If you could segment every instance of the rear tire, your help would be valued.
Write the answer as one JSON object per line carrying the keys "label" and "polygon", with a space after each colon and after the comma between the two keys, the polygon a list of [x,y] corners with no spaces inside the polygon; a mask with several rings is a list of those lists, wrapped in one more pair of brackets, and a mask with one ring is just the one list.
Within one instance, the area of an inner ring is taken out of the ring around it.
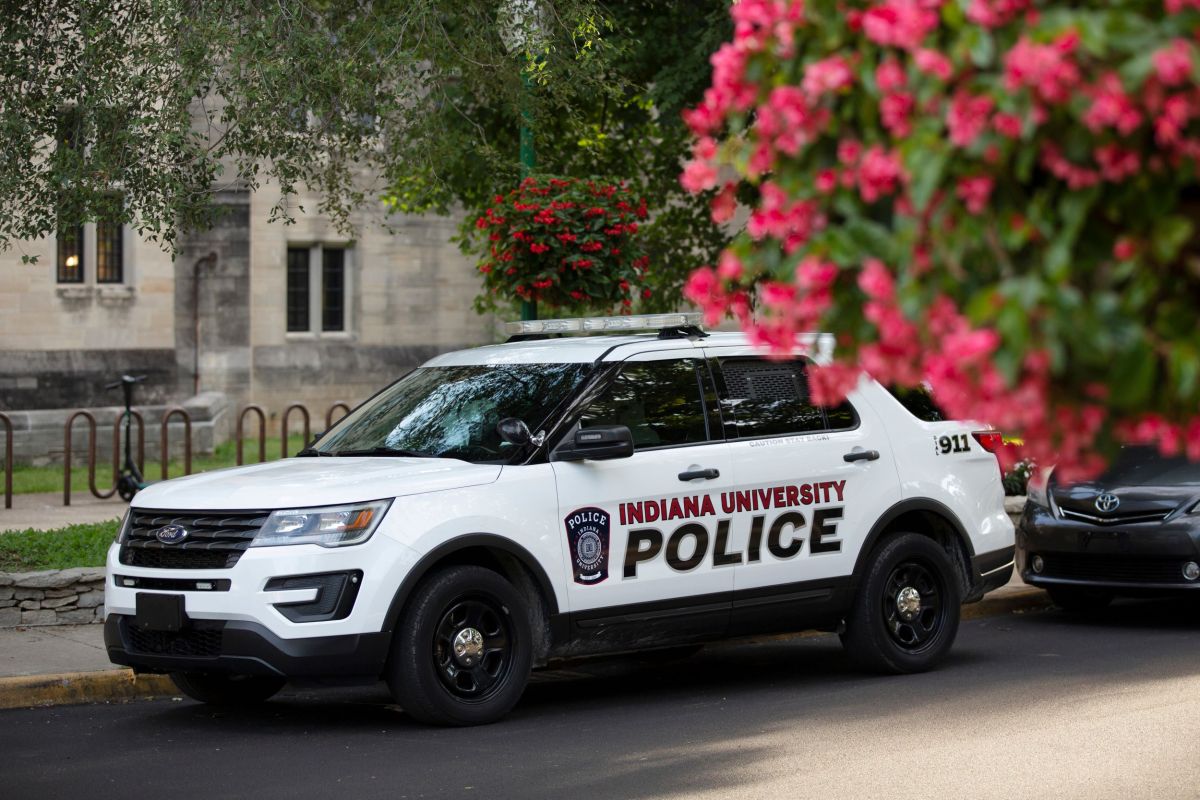
{"label": "rear tire", "polygon": [[526,603],[520,592],[501,575],[480,566],[456,566],[434,574],[417,588],[396,630],[386,679],[397,702],[413,719],[430,724],[460,726],[487,724],[501,719],[519,701],[528,680],[532,659],[532,636]]}
{"label": "rear tire", "polygon": [[956,637],[960,617],[961,591],[958,574],[948,555],[936,541],[918,534],[901,533],[887,540],[873,553],[841,637],[851,659],[859,667],[870,671],[896,674],[922,672],[933,668],[945,655]]}
{"label": "rear tire", "polygon": [[229,706],[255,705],[264,702],[277,693],[286,683],[285,679],[267,676],[261,676],[190,672],[170,673],[170,677],[182,693],[195,700],[212,705]]}
{"label": "rear tire", "polygon": [[1102,590],[1084,587],[1068,587],[1059,586],[1046,588],[1053,603],[1064,611],[1081,614],[1096,613],[1106,608],[1112,602],[1113,594]]}

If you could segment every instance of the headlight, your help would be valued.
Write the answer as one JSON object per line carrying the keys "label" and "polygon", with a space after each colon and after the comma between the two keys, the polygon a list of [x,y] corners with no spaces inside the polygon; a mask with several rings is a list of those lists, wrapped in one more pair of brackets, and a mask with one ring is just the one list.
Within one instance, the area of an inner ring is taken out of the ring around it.
{"label": "headlight", "polygon": [[128,508],[120,524],[114,541],[118,544],[123,544],[128,537],[129,531],[132,525],[132,517],[133,513],[132,508]]}
{"label": "headlight", "polygon": [[391,504],[391,499],[372,502],[317,508],[279,510],[272,513],[251,544],[255,547],[307,544],[315,544],[325,547],[337,547],[362,543],[371,536]]}

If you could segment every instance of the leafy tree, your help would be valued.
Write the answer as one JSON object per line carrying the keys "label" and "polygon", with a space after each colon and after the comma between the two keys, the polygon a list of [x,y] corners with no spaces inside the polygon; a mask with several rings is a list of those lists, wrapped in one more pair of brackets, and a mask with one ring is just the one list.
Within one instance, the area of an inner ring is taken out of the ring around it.
{"label": "leafy tree", "polygon": [[539,172],[581,177],[597,175],[626,180],[635,194],[652,199],[651,220],[640,237],[652,261],[650,308],[676,306],[688,268],[714,257],[728,236],[708,219],[705,201],[681,191],[677,175],[689,141],[679,113],[699,100],[707,84],[709,54],[731,31],[725,0],[543,0],[525,48],[510,52],[500,32],[512,25],[511,4],[489,0],[300,0],[21,0],[5,3],[0,24],[0,142],[0,249],[100,215],[117,216],[142,235],[171,244],[179,230],[211,222],[211,187],[277,184],[283,192],[272,217],[287,220],[302,185],[322,193],[319,210],[350,234],[353,209],[383,194],[398,211],[481,211],[493,197],[519,184],[518,131],[524,116],[535,132]]}
{"label": "leafy tree", "polygon": [[589,86],[558,87],[559,95],[548,92],[539,72],[522,105],[483,93],[455,92],[453,109],[445,109],[438,126],[441,131],[438,156],[425,162],[409,159],[393,159],[393,201],[401,210],[445,212],[459,205],[477,212],[467,219],[463,233],[494,196],[515,189],[521,178],[517,155],[521,108],[532,111],[538,173],[585,178],[595,176],[624,181],[634,195],[646,199],[651,220],[637,234],[651,265],[642,282],[652,293],[639,301],[641,311],[679,308],[682,285],[692,267],[714,257],[729,240],[728,232],[709,218],[707,199],[690,195],[679,184],[679,167],[689,152],[690,135],[682,120],[682,111],[699,101],[709,81],[709,54],[732,32],[726,0],[614,0],[605,4],[605,63],[592,62],[608,91],[596,94]]}
{"label": "leafy tree", "polygon": [[839,360],[814,374],[814,392],[830,401],[845,393],[864,369],[887,383],[930,384],[953,417],[983,419],[1025,439],[1025,455],[1042,464],[1057,463],[1064,479],[1093,473],[1117,442],[1150,439],[1200,459],[1200,276],[1196,230],[1200,149],[1200,90],[1197,79],[1198,0],[1110,0],[1067,4],[1029,0],[743,0],[732,7],[736,34],[714,54],[713,85],[687,119],[698,140],[683,178],[693,192],[718,192],[714,213],[727,215],[733,191],[750,192],[753,209],[744,235],[711,267],[694,273],[686,293],[717,319],[730,312],[766,347],[789,347],[797,330],[829,329],[839,334]]}
{"label": "leafy tree", "polygon": [[172,243],[178,230],[212,221],[211,187],[277,182],[283,193],[274,215],[285,219],[301,184],[322,193],[321,211],[348,230],[351,210],[386,187],[363,177],[404,175],[408,164],[437,164],[445,158],[445,120],[463,119],[477,135],[472,145],[487,154],[493,145],[487,119],[468,115],[463,98],[488,97],[490,112],[508,122],[523,104],[522,69],[535,56],[539,118],[583,95],[603,99],[623,90],[609,70],[608,21],[595,0],[546,0],[531,50],[510,52],[499,34],[511,25],[510,5],[489,0],[298,0],[14,0],[0,10],[0,151],[0,247],[52,234],[58,227],[114,213],[148,237]]}

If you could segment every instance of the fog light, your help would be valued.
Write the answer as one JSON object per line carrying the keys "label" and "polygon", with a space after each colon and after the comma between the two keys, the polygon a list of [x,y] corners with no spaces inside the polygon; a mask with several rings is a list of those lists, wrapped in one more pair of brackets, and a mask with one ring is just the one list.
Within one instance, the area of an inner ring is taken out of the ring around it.
{"label": "fog light", "polygon": [[1034,555],[1031,561],[1031,565],[1034,572],[1040,574],[1044,571],[1044,559],[1039,555]]}
{"label": "fog light", "polygon": [[1190,561],[1183,565],[1182,571],[1184,578],[1190,581],[1194,581],[1200,578],[1200,564]]}

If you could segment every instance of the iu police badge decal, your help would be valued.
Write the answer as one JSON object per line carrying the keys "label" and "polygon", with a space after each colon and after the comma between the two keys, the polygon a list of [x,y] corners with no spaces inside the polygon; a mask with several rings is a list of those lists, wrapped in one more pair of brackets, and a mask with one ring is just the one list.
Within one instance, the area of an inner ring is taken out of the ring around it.
{"label": "iu police badge decal", "polygon": [[572,560],[575,583],[587,585],[596,584],[605,580],[608,576],[609,545],[610,537],[610,515],[601,508],[588,507],[574,511],[566,517],[565,522]]}

